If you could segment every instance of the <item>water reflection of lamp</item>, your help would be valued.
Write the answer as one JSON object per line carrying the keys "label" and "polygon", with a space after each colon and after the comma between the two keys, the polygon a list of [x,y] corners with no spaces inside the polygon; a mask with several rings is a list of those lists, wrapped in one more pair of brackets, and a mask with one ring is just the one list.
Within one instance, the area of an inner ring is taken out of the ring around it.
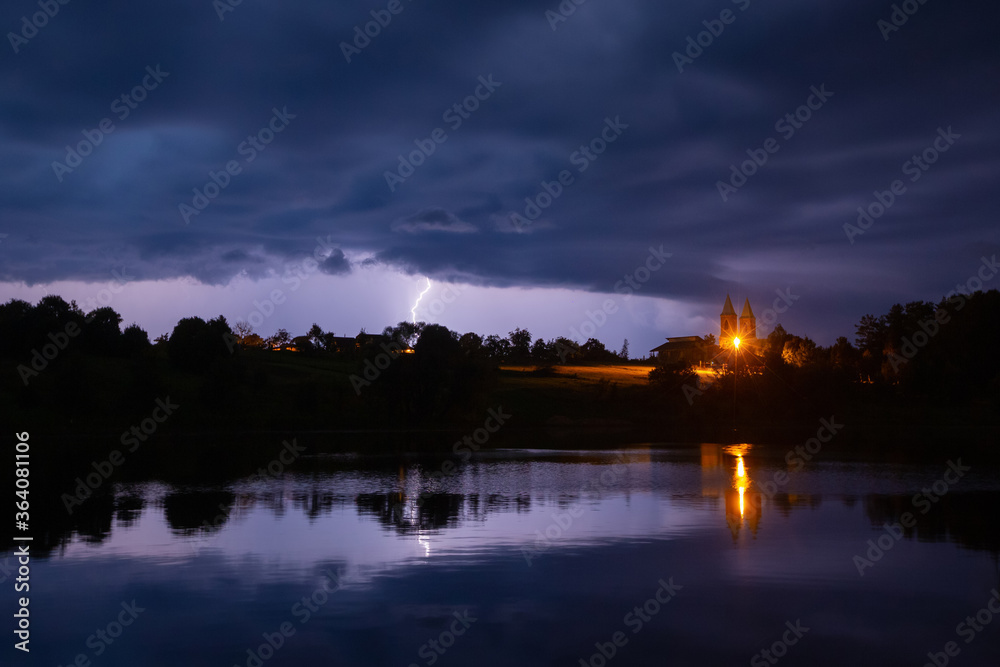
{"label": "water reflection of lamp", "polygon": [[733,476],[732,486],[725,494],[726,519],[735,542],[738,538],[740,530],[745,523],[755,535],[759,524],[761,505],[761,495],[749,489],[752,482],[743,456],[750,446],[743,445],[727,448],[727,453],[736,457],[736,464]]}
{"label": "water reflection of lamp", "polygon": [[744,517],[745,513],[745,509],[744,496],[746,488],[749,483],[746,473],[744,464],[743,457],[739,456],[737,460],[736,483],[739,495],[739,509],[741,517]]}

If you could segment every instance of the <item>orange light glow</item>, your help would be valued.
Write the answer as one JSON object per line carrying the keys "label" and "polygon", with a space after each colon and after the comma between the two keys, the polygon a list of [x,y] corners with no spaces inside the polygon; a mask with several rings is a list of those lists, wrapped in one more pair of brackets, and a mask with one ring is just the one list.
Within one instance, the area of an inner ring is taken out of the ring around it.
{"label": "orange light glow", "polygon": [[736,336],[733,340],[734,345],[736,349],[738,349],[740,345],[741,342],[739,338],[737,337]]}
{"label": "orange light glow", "polygon": [[746,470],[742,455],[737,455],[737,461],[736,478],[735,482],[739,495],[739,510],[742,518],[745,512],[745,505],[744,496],[746,489],[750,483]]}

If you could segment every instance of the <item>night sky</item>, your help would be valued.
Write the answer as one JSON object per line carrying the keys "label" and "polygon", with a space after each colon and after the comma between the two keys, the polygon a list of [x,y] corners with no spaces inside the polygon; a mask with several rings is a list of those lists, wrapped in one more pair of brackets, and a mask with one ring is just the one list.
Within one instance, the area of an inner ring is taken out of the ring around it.
{"label": "night sky", "polygon": [[[739,310],[747,296],[760,317],[781,292],[796,297],[778,320],[787,330],[829,345],[867,313],[882,314],[894,303],[939,298],[969,281],[998,250],[997,211],[1000,83],[1000,5],[994,2],[874,1],[715,0],[674,3],[623,0],[442,2],[411,0],[340,3],[203,0],[158,3],[12,0],[3,4],[0,227],[0,297],[36,300],[47,292],[114,308],[156,337],[187,315],[225,315],[231,323],[263,310],[262,335],[283,327],[299,335],[313,322],[344,336],[409,319],[414,299],[432,281],[416,316],[457,330],[505,334],[518,325],[541,337],[571,336],[592,313],[597,337],[616,350],[627,336],[634,357],[670,336],[714,333],[727,291]],[[626,275],[639,287],[626,299]],[[858,206],[872,214],[860,227]],[[612,313],[595,314],[609,298]],[[281,304],[264,303],[278,289]]]}

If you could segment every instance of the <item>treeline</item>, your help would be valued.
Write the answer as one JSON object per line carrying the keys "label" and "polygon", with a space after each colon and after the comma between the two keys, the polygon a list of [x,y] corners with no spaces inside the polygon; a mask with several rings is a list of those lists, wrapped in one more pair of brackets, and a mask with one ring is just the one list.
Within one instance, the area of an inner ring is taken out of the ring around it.
{"label": "treeline", "polygon": [[[627,340],[620,353],[611,351],[595,338],[580,344],[566,338],[542,339],[519,327],[505,336],[455,332],[436,324],[401,322],[378,333],[339,338],[316,325],[300,337],[281,331],[265,339],[244,323],[230,325],[225,318],[185,318],[154,342],[136,323],[123,327],[122,317],[108,306],[86,313],[58,296],[45,296],[35,305],[16,299],[0,305],[0,357],[6,370],[0,377],[0,399],[32,423],[69,432],[127,427],[143,419],[157,400],[168,396],[182,406],[163,428],[169,431],[282,429],[401,428],[472,424],[499,401],[519,407],[519,426],[546,424],[550,418],[593,419],[648,426],[683,439],[723,441],[734,421],[776,429],[826,413],[855,415],[859,420],[908,428],[931,421],[957,428],[995,422],[1000,386],[1000,349],[995,343],[1000,324],[1000,293],[994,290],[929,302],[898,303],[882,315],[861,317],[853,341],[841,336],[828,348],[777,326],[765,339],[739,350],[739,374],[726,373],[707,385],[689,364],[659,365],[650,373],[650,388],[543,381],[552,373],[500,372],[500,365],[543,366],[580,363],[621,363],[628,358]],[[944,405],[954,413],[930,415]],[[275,352],[292,345],[296,352]]]}
{"label": "treeline", "polygon": [[123,320],[120,314],[110,307],[102,307],[85,314],[74,302],[68,303],[57,295],[46,295],[34,306],[24,300],[12,300],[0,305],[0,339],[3,343],[3,357],[23,357],[28,363],[22,365],[36,373],[49,362],[72,345],[74,350],[100,355],[125,356],[135,355],[151,345],[146,332],[133,322],[122,330],[121,325]]}
{"label": "treeline", "polygon": [[[547,364],[574,362],[610,362],[629,360],[628,342],[626,338],[619,352],[607,349],[603,342],[593,337],[582,344],[562,336],[547,340],[538,338],[533,341],[531,333],[527,329],[516,328],[505,337],[494,334],[483,336],[474,332],[463,333],[451,332],[465,354],[472,358],[489,360],[498,363],[524,363]],[[401,341],[412,346],[427,325],[423,322],[401,322],[394,326],[386,326],[379,335],[368,334],[363,329],[356,337],[340,337],[331,332],[325,332],[316,322],[303,336],[293,336],[285,329],[279,329],[270,336],[261,336],[248,322],[240,321],[233,326],[233,335],[242,350],[269,350],[293,347],[299,352],[332,354],[347,357],[356,356],[358,352],[380,338]]]}
{"label": "treeline", "polygon": [[976,394],[995,393],[1000,389],[1000,348],[997,344],[997,333],[1000,329],[1000,292],[993,290],[969,295],[957,294],[937,303],[919,301],[894,305],[883,316],[865,315],[857,325],[854,343],[840,336],[831,347],[819,347],[811,339],[790,335],[779,326],[767,338],[763,361],[771,368],[790,366],[808,373],[820,373],[830,378],[894,388],[901,393],[963,398]]}
{"label": "treeline", "polygon": [[611,352],[596,338],[581,344],[565,338],[533,340],[529,331],[518,327],[505,336],[453,332],[439,325],[402,322],[381,332],[341,338],[315,324],[305,335],[293,337],[285,329],[265,338],[243,321],[231,326],[223,315],[209,320],[187,317],[153,341],[136,323],[124,327],[121,315],[108,306],[85,314],[76,304],[50,294],[34,305],[19,299],[0,305],[0,356],[7,371],[0,378],[0,398],[37,423],[65,430],[103,428],[107,423],[127,425],[150,409],[155,400],[167,396],[185,405],[164,429],[218,428],[227,425],[245,430],[294,424],[300,427],[323,428],[456,424],[482,418],[501,363],[543,364],[618,361],[627,356],[627,341],[621,353]]}

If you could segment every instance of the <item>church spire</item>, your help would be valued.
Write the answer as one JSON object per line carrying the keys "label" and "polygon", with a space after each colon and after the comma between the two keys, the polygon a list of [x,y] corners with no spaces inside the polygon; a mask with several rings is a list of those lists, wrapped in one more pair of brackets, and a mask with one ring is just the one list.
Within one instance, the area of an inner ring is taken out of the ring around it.
{"label": "church spire", "polygon": [[721,314],[723,316],[736,314],[731,301],[729,293],[727,294],[723,310]]}
{"label": "church spire", "polygon": [[739,321],[739,330],[741,338],[751,339],[756,338],[756,319],[749,303],[749,299],[746,299]]}
{"label": "church spire", "polygon": [[739,329],[738,324],[738,320],[729,295],[727,295],[723,310],[720,316],[720,340],[726,340],[736,335]]}

